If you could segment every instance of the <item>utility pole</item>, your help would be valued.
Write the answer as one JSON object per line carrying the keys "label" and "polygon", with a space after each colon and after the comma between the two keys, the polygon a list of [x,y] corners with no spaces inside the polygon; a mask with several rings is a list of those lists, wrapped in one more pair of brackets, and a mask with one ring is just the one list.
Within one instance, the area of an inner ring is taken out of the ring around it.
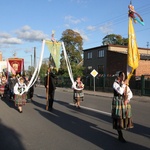
{"label": "utility pole", "polygon": [[32,66],[32,53],[31,55],[31,68]]}
{"label": "utility pole", "polygon": [[36,66],[36,47],[34,47],[34,69]]}

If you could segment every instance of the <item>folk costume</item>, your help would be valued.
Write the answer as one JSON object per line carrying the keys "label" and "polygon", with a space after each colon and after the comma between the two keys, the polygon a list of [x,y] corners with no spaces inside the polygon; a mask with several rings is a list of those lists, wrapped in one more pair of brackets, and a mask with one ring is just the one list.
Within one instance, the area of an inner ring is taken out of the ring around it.
{"label": "folk costume", "polygon": [[84,95],[83,91],[84,85],[80,79],[81,78],[78,79],[77,77],[77,79],[74,83],[72,87],[74,89],[73,98],[74,103],[77,104],[77,107],[80,108],[80,101],[83,101],[84,97]]}
{"label": "folk costume", "polygon": [[[25,92],[26,86],[25,82],[24,84],[24,79],[23,78],[19,78],[18,80],[18,84],[17,82],[14,87],[15,99],[15,105],[18,106],[19,112],[22,112],[22,106],[26,104],[26,91],[25,93],[24,90]],[[24,93],[22,95],[22,92],[24,92]]]}
{"label": "folk costume", "polygon": [[7,81],[6,76],[4,76],[1,78],[0,89],[0,93],[1,99],[5,98],[7,94],[7,92],[9,89]]}
{"label": "folk costume", "polygon": [[[114,96],[112,102],[112,113],[113,125],[113,129],[115,129],[117,130],[119,135],[118,139],[122,142],[126,142],[124,138],[123,139],[122,129],[126,129],[133,128],[132,118],[132,114],[131,109],[130,100],[133,96],[132,92],[129,87],[124,82],[119,80],[117,78],[113,84]],[[120,75],[125,73],[120,72]],[[126,104],[125,102],[126,100]]]}

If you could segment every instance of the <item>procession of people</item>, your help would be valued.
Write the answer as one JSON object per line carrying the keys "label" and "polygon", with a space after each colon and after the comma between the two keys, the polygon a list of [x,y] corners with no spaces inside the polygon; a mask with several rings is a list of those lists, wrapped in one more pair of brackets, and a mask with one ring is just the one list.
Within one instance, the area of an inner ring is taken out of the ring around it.
{"label": "procession of people", "polygon": [[[118,134],[118,140],[121,142],[125,143],[126,141],[123,136],[123,134],[122,130],[127,130],[125,129],[133,128],[132,115],[130,100],[132,99],[133,95],[131,90],[128,85],[128,81],[129,80],[125,79],[125,75],[124,72],[120,71],[119,71],[115,73],[116,78],[114,82],[113,87],[114,95],[112,101],[112,108],[111,112],[112,112],[111,118],[112,116],[112,121],[113,129],[117,130]],[[14,101],[14,103],[18,111],[21,113],[23,112],[23,106],[25,106],[27,102],[31,102],[33,97],[34,89],[34,85],[32,85],[27,91],[26,88],[30,81],[32,76],[27,76],[13,75],[8,78],[4,75],[3,75],[1,76],[0,77],[0,95],[2,100],[6,100],[5,99],[8,95],[9,101]],[[44,79],[44,85],[46,89],[46,110],[51,111],[53,110],[54,97],[55,93],[56,86],[55,83],[56,76],[52,72],[51,68],[48,68],[47,71],[46,75]],[[84,99],[84,94],[83,89],[84,91],[84,85],[82,81],[80,76],[78,76],[72,86],[73,92],[73,99],[74,105],[78,108],[82,108],[80,107],[81,101],[85,100]]]}
{"label": "procession of people", "polygon": [[23,111],[23,107],[27,102],[31,102],[33,97],[34,89],[34,85],[32,86],[26,91],[26,88],[28,84],[31,77],[31,74],[30,77],[17,74],[18,75],[13,74],[8,76],[7,75],[6,73],[2,73],[0,76],[0,96],[1,100],[3,100],[10,99],[8,100],[14,102],[15,105],[19,112],[22,113]]}

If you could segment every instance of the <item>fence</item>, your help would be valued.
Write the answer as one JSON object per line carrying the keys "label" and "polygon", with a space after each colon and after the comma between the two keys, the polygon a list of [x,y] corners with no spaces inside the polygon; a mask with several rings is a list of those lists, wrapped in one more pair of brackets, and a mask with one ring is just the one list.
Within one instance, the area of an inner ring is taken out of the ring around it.
{"label": "fence", "polygon": [[[150,76],[145,76],[147,75],[136,78],[138,77],[133,77],[131,78],[129,83],[130,87],[133,92],[134,95],[137,95],[150,96]],[[115,79],[114,77],[95,77],[95,91],[114,92],[113,91],[112,86]],[[64,77],[60,76],[62,77],[58,77],[56,81],[56,85],[59,87],[67,87],[71,88],[72,84],[69,77]],[[82,78],[83,83],[84,83],[86,91],[87,90],[94,90],[94,80],[92,76],[90,76]]]}

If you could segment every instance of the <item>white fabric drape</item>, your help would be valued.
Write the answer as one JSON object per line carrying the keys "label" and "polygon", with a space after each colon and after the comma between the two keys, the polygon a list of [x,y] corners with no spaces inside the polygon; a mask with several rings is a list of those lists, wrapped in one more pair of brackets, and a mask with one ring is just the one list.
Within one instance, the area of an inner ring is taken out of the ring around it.
{"label": "white fabric drape", "polygon": [[[42,48],[39,61],[38,65],[37,65],[33,74],[30,81],[29,82],[29,83],[26,88],[24,92],[21,93],[21,95],[25,92],[27,92],[31,86],[33,86],[37,79],[41,68],[43,57],[45,45],[45,40],[43,40],[42,44]],[[68,58],[64,44],[64,42],[60,43],[62,44],[62,48],[64,53],[64,57],[66,62],[67,67],[69,76],[72,83],[72,88],[78,90],[82,90],[80,87],[80,89],[76,87],[73,75],[72,70],[69,59]]]}
{"label": "white fabric drape", "polygon": [[77,88],[76,85],[76,81],[75,83],[73,75],[72,70],[69,59],[68,58],[64,44],[64,42],[62,42],[62,46],[64,54],[64,55],[66,62],[67,67],[69,76],[72,83],[72,88],[76,90],[83,90],[83,88]]}
{"label": "white fabric drape", "polygon": [[24,92],[21,93],[21,95],[25,92],[27,92],[31,86],[33,86],[37,79],[41,68],[43,57],[45,44],[45,40],[43,40],[42,44],[42,48],[39,61],[38,65],[37,65],[33,74],[30,81],[29,82],[29,83],[26,88]]}

